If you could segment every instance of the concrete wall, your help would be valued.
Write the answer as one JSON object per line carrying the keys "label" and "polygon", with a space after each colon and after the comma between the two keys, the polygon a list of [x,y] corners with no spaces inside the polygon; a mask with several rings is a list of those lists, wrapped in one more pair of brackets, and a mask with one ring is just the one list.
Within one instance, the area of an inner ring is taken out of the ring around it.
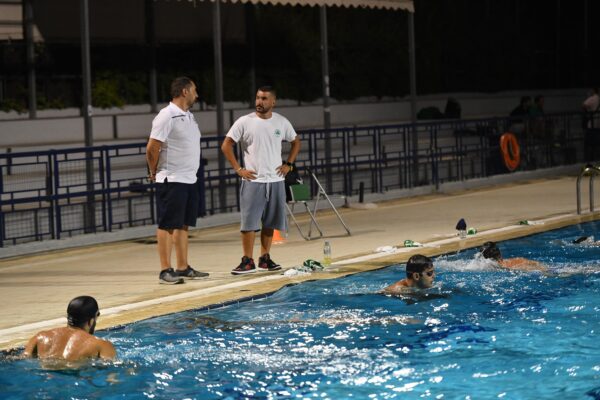
{"label": "concrete wall", "polygon": [[[39,112],[40,118],[33,120],[26,119],[26,115],[6,113],[0,116],[0,149],[11,148],[13,152],[23,148],[51,146],[56,147],[82,145],[84,136],[83,119],[78,116],[79,109],[45,110]],[[581,103],[586,96],[585,88],[559,91],[523,92],[511,92],[492,94],[469,93],[422,96],[418,98],[417,109],[434,105],[443,111],[448,97],[456,97],[461,105],[463,118],[506,116],[518,104],[520,96],[533,93],[545,95],[545,107],[547,113],[579,110]],[[113,143],[123,141],[146,140],[154,117],[148,105],[130,106],[123,109],[94,110],[93,125],[94,143]],[[331,117],[333,126],[369,125],[406,122],[410,120],[410,100],[404,99],[395,101],[336,103],[331,104]],[[323,110],[320,104],[297,105],[292,101],[283,100],[278,102],[276,111],[287,117],[297,129],[323,127]],[[193,110],[204,136],[215,134],[217,129],[215,110],[202,111],[197,105]],[[233,108],[243,106],[239,103],[229,104],[225,111],[225,124],[227,129],[236,118],[253,111],[249,108]]]}

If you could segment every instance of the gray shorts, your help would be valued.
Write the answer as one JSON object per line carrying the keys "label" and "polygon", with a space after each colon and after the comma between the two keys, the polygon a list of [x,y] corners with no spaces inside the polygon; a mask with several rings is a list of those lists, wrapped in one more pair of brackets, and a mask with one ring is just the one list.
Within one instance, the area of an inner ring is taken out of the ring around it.
{"label": "gray shorts", "polygon": [[259,183],[242,180],[240,189],[241,231],[257,231],[261,229],[261,221],[264,228],[271,228],[282,231],[287,231],[288,227],[287,222],[286,202],[285,185],[283,181],[268,183]]}

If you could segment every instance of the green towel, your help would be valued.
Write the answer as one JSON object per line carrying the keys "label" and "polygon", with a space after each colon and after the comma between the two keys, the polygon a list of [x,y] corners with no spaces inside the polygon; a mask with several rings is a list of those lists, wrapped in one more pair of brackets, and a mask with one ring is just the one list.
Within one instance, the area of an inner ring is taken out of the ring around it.
{"label": "green towel", "polygon": [[310,271],[319,271],[324,269],[324,268],[320,262],[310,259],[308,259],[304,261],[303,266],[303,270]]}

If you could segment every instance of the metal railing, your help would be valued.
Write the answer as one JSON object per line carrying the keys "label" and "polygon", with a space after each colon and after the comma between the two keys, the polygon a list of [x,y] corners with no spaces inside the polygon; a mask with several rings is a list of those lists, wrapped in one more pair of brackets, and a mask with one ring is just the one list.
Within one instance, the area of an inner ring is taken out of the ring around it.
{"label": "metal railing", "polygon": [[[514,132],[519,140],[522,156],[519,170],[528,170],[582,162],[584,157],[584,131],[581,127],[581,113],[562,113],[524,121],[507,118],[464,120],[448,120],[407,124],[306,130],[298,132],[302,141],[302,148],[296,163],[302,173],[308,166],[323,181],[332,182],[326,189],[328,194],[358,195],[362,186],[366,192],[382,192],[425,185],[434,185],[506,173],[499,147],[499,136],[508,131]],[[156,223],[154,187],[146,181],[145,143],[30,152],[0,154],[0,247],[31,241],[62,238],[90,232],[107,232],[119,229]],[[214,136],[201,139],[202,159],[198,182],[201,201],[201,216],[239,210],[239,178],[231,169],[219,170],[220,140]],[[330,140],[332,151],[331,158],[325,159],[325,138]],[[86,175],[86,164],[91,162],[94,172],[89,183]],[[94,216],[90,219],[84,216],[91,211]],[[313,195],[318,188],[312,187]]]}
{"label": "metal railing", "polygon": [[600,168],[591,164],[586,164],[582,169],[577,179],[576,185],[577,205],[577,214],[582,214],[581,201],[581,181],[584,176],[589,176],[589,206],[590,212],[594,212],[594,177],[600,174]]}

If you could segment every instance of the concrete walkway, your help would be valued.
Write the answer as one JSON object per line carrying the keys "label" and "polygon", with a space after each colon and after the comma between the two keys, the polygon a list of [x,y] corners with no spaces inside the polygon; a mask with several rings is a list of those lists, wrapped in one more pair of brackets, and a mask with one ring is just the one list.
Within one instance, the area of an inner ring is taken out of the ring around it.
{"label": "concrete walkway", "polygon": [[[288,278],[280,273],[258,273],[240,277],[231,276],[230,270],[240,262],[241,248],[237,223],[192,231],[190,241],[190,264],[211,274],[209,278],[174,286],[158,284],[158,260],[154,239],[150,238],[83,247],[0,260],[0,350],[20,345],[34,333],[42,329],[65,324],[66,305],[71,298],[84,294],[94,296],[99,302],[102,314],[99,321],[100,329],[163,314],[215,304],[271,292],[289,283],[318,278],[330,278],[405,261],[416,252],[433,255],[475,246],[492,239],[501,240],[600,218],[600,213],[576,215],[575,176],[562,176],[553,178],[499,185],[486,188],[408,198],[377,203],[377,207],[369,209],[349,208],[339,209],[353,235],[348,237],[332,212],[321,212],[319,219],[330,242],[335,263],[330,271],[303,277]],[[304,241],[292,224],[286,242],[274,246],[271,253],[274,259],[285,267],[300,265],[307,258],[322,259],[323,240]],[[393,253],[375,253],[375,249],[382,246],[401,246],[406,238],[431,245],[423,248],[401,248]],[[462,240],[456,237],[455,224],[461,218],[465,218],[468,224],[478,229],[478,234]],[[524,219],[545,221],[542,225],[518,226],[517,222]],[[588,193],[583,192],[585,210]],[[307,223],[306,215],[299,219]]]}

